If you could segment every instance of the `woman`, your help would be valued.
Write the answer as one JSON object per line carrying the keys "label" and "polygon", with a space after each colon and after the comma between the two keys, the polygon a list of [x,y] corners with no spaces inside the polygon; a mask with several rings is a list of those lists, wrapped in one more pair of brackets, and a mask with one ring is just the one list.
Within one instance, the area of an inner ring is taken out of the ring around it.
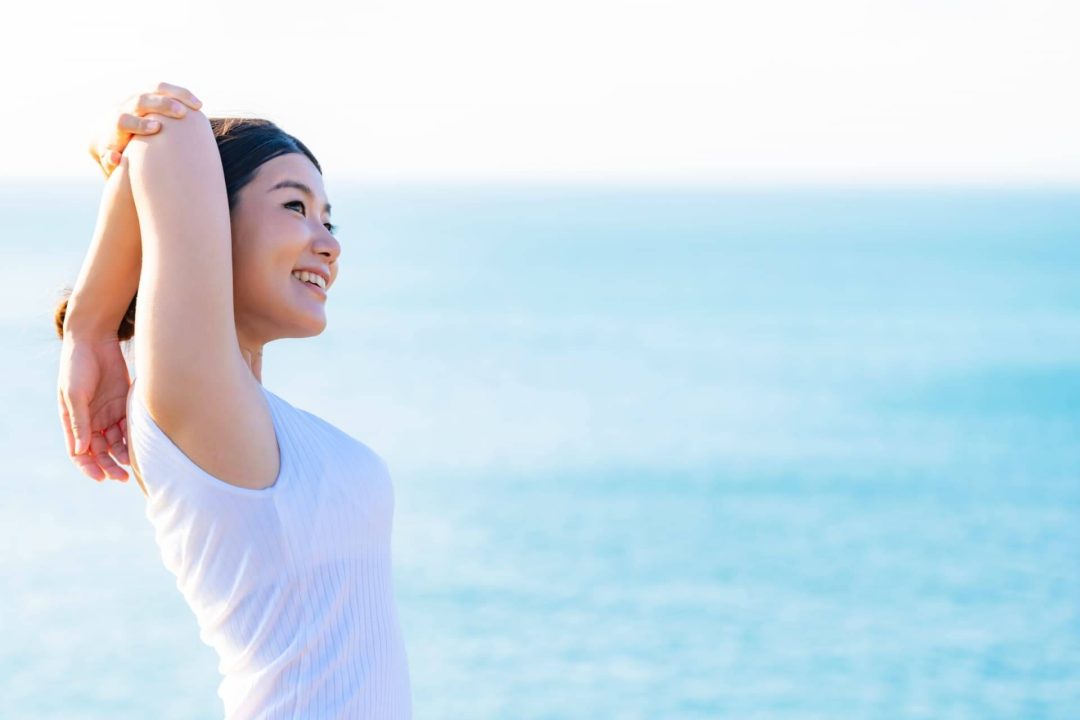
{"label": "woman", "polygon": [[[341,248],[334,236],[319,163],[304,144],[265,120],[206,118],[197,99],[182,88],[164,84],[130,102],[111,148],[93,152],[108,176],[90,252],[70,297],[57,309],[57,329],[63,340],[59,385],[60,412],[71,457],[88,476],[126,477],[117,463],[128,462],[147,497],[146,512],[165,563],[198,620],[201,638],[218,651],[223,678],[218,691],[229,718],[410,718],[410,676],[393,593],[390,554],[394,496],[387,465],[376,452],[323,420],[288,403],[261,385],[263,346],[277,338],[317,336],[325,327],[327,292],[336,279]],[[135,379],[130,385],[119,341],[133,346]]]}

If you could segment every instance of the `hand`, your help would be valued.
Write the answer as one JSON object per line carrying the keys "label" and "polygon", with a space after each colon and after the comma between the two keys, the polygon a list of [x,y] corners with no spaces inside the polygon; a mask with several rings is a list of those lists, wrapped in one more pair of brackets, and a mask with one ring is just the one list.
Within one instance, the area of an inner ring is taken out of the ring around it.
{"label": "hand", "polygon": [[166,83],[159,83],[155,91],[131,96],[120,106],[120,116],[107,125],[105,130],[89,144],[89,152],[108,178],[120,161],[120,157],[133,135],[148,135],[160,131],[160,122],[143,117],[149,113],[159,113],[168,117],[179,118],[185,115],[188,107],[198,111],[203,103],[186,89]]}
{"label": "hand", "polygon": [[59,412],[66,438],[68,453],[74,463],[83,473],[100,482],[107,476],[125,483],[129,475],[117,463],[130,464],[125,438],[127,398],[130,382],[127,366],[115,334],[89,338],[75,338],[66,332],[63,339],[58,385]]}

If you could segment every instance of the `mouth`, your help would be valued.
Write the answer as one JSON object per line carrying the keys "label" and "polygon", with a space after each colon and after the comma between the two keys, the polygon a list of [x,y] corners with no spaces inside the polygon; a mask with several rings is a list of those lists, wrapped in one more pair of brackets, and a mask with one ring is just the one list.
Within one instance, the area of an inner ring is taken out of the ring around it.
{"label": "mouth", "polygon": [[321,298],[325,300],[327,296],[326,291],[313,283],[300,280],[294,276],[290,276],[294,281],[303,286],[304,286]]}

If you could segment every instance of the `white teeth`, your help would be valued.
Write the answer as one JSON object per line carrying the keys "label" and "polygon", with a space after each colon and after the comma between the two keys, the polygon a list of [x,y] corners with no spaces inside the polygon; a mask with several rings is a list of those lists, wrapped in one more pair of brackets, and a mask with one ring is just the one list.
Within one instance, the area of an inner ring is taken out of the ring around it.
{"label": "white teeth", "polygon": [[293,271],[292,276],[304,282],[310,282],[317,285],[324,290],[326,289],[326,282],[322,277],[316,274],[305,271]]}

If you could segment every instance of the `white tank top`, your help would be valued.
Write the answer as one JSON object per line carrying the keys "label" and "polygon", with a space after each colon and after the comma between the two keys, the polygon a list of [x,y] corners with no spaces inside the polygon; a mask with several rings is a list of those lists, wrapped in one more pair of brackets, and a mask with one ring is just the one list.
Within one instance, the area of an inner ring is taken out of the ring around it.
{"label": "white tank top", "polygon": [[148,496],[146,508],[163,560],[197,619],[201,640],[216,650],[223,679],[218,688],[227,719],[411,718],[411,697],[408,663],[394,597],[391,561],[391,538],[394,496],[387,465],[375,451],[328,423],[262,388],[271,411],[281,459],[279,476],[272,487],[260,491],[231,485],[210,475],[188,458],[155,423],[137,392],[132,392],[127,419],[130,440]]}

